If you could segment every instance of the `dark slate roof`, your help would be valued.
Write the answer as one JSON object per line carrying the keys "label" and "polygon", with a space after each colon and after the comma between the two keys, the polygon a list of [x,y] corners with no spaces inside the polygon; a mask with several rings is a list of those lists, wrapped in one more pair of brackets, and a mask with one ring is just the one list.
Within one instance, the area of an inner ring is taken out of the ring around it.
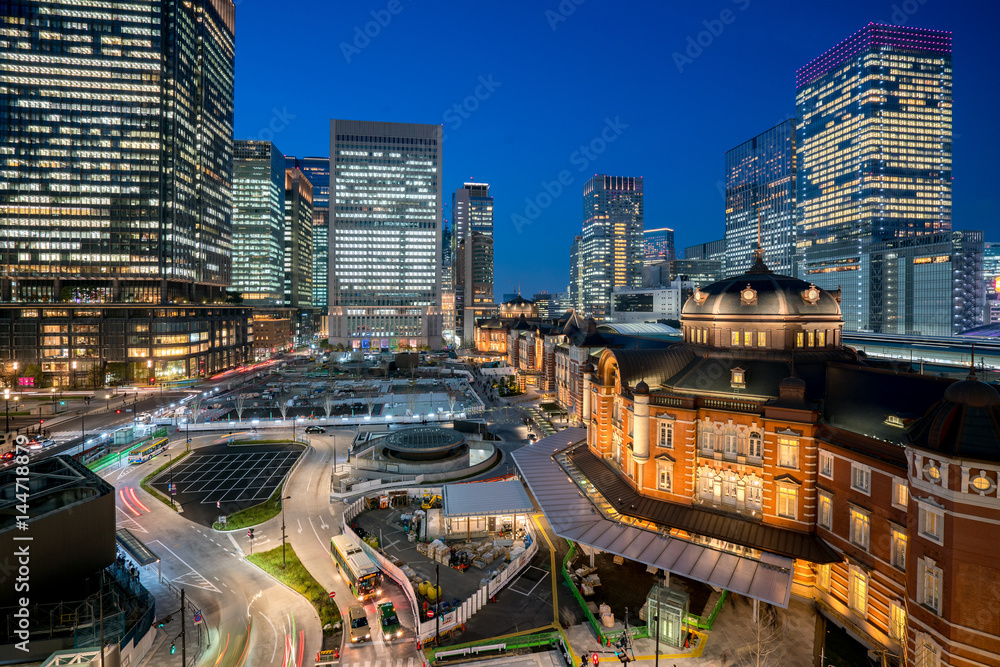
{"label": "dark slate roof", "polygon": [[[700,304],[692,297],[685,302],[681,317],[693,315],[737,315],[749,318],[760,316],[782,316],[795,315],[840,317],[840,308],[836,294],[817,287],[819,298],[813,303],[807,301],[803,296],[813,285],[797,278],[764,272],[750,272],[698,288],[706,297]],[[756,292],[754,303],[744,303],[740,293],[748,287]]]}
{"label": "dark slate roof", "polygon": [[730,515],[697,507],[687,506],[642,496],[613,469],[583,445],[571,455],[571,460],[619,513],[647,520],[651,522],[781,555],[817,563],[841,562],[841,557],[817,535],[798,532],[743,519]]}
{"label": "dark slate roof", "polygon": [[1000,397],[993,387],[970,377],[970,379],[952,384],[946,389],[944,398],[933,407],[927,415],[913,425],[909,435],[914,446],[939,452],[950,457],[1000,463]]}
{"label": "dark slate roof", "polygon": [[611,350],[619,366],[619,376],[623,386],[635,386],[640,380],[644,380],[652,387],[660,386],[686,366],[695,358],[694,352],[688,347],[680,345],[675,345],[668,348],[646,349]]}
{"label": "dark slate roof", "polygon": [[826,373],[826,392],[823,420],[830,425],[883,441],[902,443],[906,438],[906,429],[886,423],[888,415],[896,415],[907,421],[924,415],[943,395],[952,380],[909,372],[899,372],[842,364],[830,364]]}

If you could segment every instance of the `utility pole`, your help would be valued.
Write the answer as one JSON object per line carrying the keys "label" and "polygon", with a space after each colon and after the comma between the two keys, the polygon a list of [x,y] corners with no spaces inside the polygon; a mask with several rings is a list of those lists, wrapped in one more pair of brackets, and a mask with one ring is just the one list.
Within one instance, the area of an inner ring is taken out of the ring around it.
{"label": "utility pole", "polygon": [[441,599],[439,582],[440,570],[440,563],[436,563],[435,569],[436,573],[435,590],[436,595],[435,610],[436,631],[435,632],[435,645],[436,647],[440,645],[440,617],[439,613],[440,607],[440,599]]}
{"label": "utility pole", "polygon": [[182,651],[182,666],[186,667],[186,642],[185,619],[186,615],[185,600],[185,591],[182,587],[181,592],[181,629]]}
{"label": "utility pole", "polygon": [[103,618],[103,585],[104,573],[102,570],[101,577],[101,586],[99,594],[100,633],[101,661],[101,667],[104,667],[105,663],[105,644]]}

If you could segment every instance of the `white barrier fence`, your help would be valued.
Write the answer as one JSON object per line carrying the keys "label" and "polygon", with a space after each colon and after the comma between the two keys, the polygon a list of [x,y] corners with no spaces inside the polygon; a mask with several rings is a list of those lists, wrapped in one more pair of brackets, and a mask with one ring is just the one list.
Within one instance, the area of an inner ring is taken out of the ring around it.
{"label": "white barrier fence", "polygon": [[453,610],[441,616],[438,624],[438,619],[422,620],[420,604],[412,584],[400,568],[396,566],[377,549],[372,547],[359,538],[349,525],[352,520],[364,510],[365,498],[361,497],[344,511],[342,531],[356,538],[364,550],[374,559],[382,571],[393,579],[403,590],[410,603],[414,615],[417,638],[422,642],[434,637],[440,632],[446,632],[458,626],[463,625],[477,612],[501,589],[520,574],[523,569],[528,566],[538,550],[537,538],[530,521],[526,522],[528,533],[531,543],[517,558],[500,570],[485,584]]}

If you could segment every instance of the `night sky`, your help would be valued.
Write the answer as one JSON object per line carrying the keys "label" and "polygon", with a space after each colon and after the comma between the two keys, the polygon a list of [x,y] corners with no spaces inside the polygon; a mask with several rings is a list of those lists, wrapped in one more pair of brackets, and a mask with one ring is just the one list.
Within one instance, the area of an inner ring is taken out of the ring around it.
{"label": "night sky", "polygon": [[994,3],[933,0],[806,2],[735,0],[615,3],[599,0],[549,0],[510,3],[301,0],[294,2],[237,0],[236,139],[270,139],[288,156],[328,156],[330,118],[444,124],[444,200],[449,220],[451,193],[468,179],[490,182],[494,199],[496,297],[506,292],[565,291],[568,280],[570,243],[582,226],[582,184],[595,173],[645,177],[645,227],[672,226],[678,248],[724,236],[723,168],[725,151],[794,115],[794,71],[871,21],[953,31],[954,80],[953,219],[955,229],[985,229],[987,240],[1000,240],[1000,190],[997,186],[998,112],[1000,105],[995,42],[1000,7]]}

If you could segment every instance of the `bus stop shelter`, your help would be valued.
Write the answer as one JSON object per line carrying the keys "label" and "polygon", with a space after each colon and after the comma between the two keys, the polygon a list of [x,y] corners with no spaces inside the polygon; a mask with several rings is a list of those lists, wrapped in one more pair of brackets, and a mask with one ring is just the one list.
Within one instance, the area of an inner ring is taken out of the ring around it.
{"label": "bus stop shelter", "polygon": [[501,531],[507,526],[514,530],[524,525],[535,510],[534,506],[521,482],[517,480],[462,483],[444,485],[442,492],[443,516],[446,526],[446,534],[458,537],[464,535],[469,539]]}
{"label": "bus stop shelter", "polygon": [[158,567],[158,581],[161,577],[161,571],[162,565],[159,557],[153,552],[129,530],[124,528],[120,528],[116,530],[116,540],[119,547],[140,567],[145,567],[156,563]]}

